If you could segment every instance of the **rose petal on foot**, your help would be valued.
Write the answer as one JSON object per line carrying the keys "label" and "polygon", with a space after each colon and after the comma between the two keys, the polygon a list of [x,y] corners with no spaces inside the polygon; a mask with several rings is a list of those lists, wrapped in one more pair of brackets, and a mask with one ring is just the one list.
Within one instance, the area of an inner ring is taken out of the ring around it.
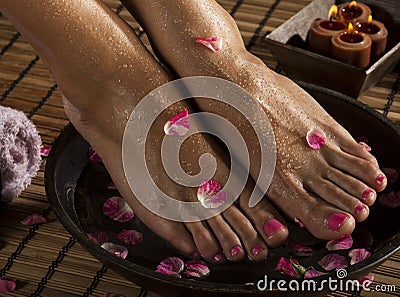
{"label": "rose petal on foot", "polygon": [[186,269],[184,272],[185,275],[189,277],[200,278],[206,277],[210,273],[210,269],[209,268],[205,262],[201,260],[191,260],[185,263]]}
{"label": "rose petal on foot", "polygon": [[343,234],[338,238],[327,242],[326,247],[329,251],[343,250],[350,249],[353,244],[353,240],[350,234]]}
{"label": "rose petal on foot", "polygon": [[117,188],[113,182],[112,182],[108,184],[107,187],[108,190],[117,190]]}
{"label": "rose petal on foot", "polygon": [[400,191],[396,193],[393,191],[392,191],[388,193],[384,193],[380,194],[379,201],[383,206],[390,208],[395,208],[399,206],[400,206]]}
{"label": "rose petal on foot", "polygon": [[222,47],[222,38],[218,37],[204,38],[197,37],[199,38],[196,38],[196,42],[205,46],[209,49],[214,52],[218,52]]}
{"label": "rose petal on foot", "polygon": [[5,294],[7,294],[15,290],[16,286],[16,281],[15,279],[1,278],[0,279],[0,293]]}
{"label": "rose petal on foot", "polygon": [[184,261],[177,257],[170,257],[161,261],[157,268],[156,272],[157,272],[168,275],[178,277],[182,277],[178,274],[184,269]]}
{"label": "rose petal on foot", "polygon": [[364,248],[359,248],[361,249],[354,249],[350,250],[348,255],[351,258],[350,265],[353,265],[371,256],[371,253],[369,252]]}
{"label": "rose petal on foot", "polygon": [[96,164],[97,163],[101,163],[102,161],[102,160],[99,155],[95,152],[93,148],[90,147],[89,150],[89,159],[91,162]]}
{"label": "rose petal on foot", "polygon": [[364,276],[359,279],[358,280],[358,281],[361,286],[365,285],[363,284],[368,281],[370,283],[372,283],[374,280],[374,275],[370,274],[368,274]]}
{"label": "rose petal on foot", "polygon": [[227,193],[222,191],[218,193],[203,201],[200,201],[205,208],[213,209],[217,208],[223,204],[227,201]]}
{"label": "rose petal on foot", "polygon": [[219,192],[221,188],[220,184],[216,181],[212,180],[208,180],[208,181],[203,182],[198,189],[197,194],[198,199],[205,208],[216,208],[220,206],[227,201],[227,193],[223,191]]}
{"label": "rose petal on foot", "polygon": [[116,256],[117,257],[124,259],[127,257],[128,253],[128,251],[126,247],[110,242],[109,242],[102,244],[101,247],[110,253]]}
{"label": "rose petal on foot", "polygon": [[329,271],[336,269],[344,268],[348,266],[348,260],[344,256],[337,254],[333,253],[325,256],[321,259],[318,263],[324,270]]}
{"label": "rose petal on foot", "polygon": [[116,221],[121,222],[126,222],[131,220],[134,216],[134,212],[129,206],[122,198],[117,196],[114,196],[110,198],[103,204],[103,213],[107,216]]}
{"label": "rose petal on foot", "polygon": [[316,128],[309,130],[306,137],[308,145],[312,148],[312,149],[317,150],[324,146],[326,143],[327,139],[325,134],[322,130],[318,128]]}
{"label": "rose petal on foot", "polygon": [[87,235],[90,240],[96,244],[101,245],[109,241],[109,238],[107,233],[103,231],[95,231],[91,233],[88,233]]}
{"label": "rose petal on foot", "polygon": [[48,146],[46,147],[41,147],[40,150],[40,155],[43,157],[48,157],[49,154],[51,150],[52,146]]}
{"label": "rose petal on foot", "polygon": [[38,214],[33,214],[28,216],[20,222],[22,223],[20,224],[27,225],[33,225],[37,224],[46,223],[47,221],[42,215]]}
{"label": "rose petal on foot", "polygon": [[302,245],[297,243],[292,240],[289,240],[289,246],[293,254],[303,257],[311,256],[313,253],[313,252],[312,248]]}
{"label": "rose petal on foot", "polygon": [[185,109],[185,110],[176,115],[169,120],[164,126],[164,131],[166,135],[177,136],[183,136],[187,133],[190,128],[190,117],[188,112],[189,111]]}
{"label": "rose petal on foot", "polygon": [[294,263],[301,266],[298,262],[298,261],[290,259],[286,259],[282,257],[281,257],[278,262],[275,268],[274,269],[282,274],[290,276],[296,278],[300,278],[300,275],[293,265],[293,263]]}
{"label": "rose petal on foot", "polygon": [[116,237],[122,242],[126,244],[135,245],[136,245],[142,242],[143,240],[143,235],[142,233],[135,230],[122,230]]}
{"label": "rose petal on foot", "polygon": [[306,271],[304,275],[304,279],[307,279],[316,277],[327,274],[328,273],[322,272],[314,269],[310,269]]}
{"label": "rose petal on foot", "polygon": [[392,168],[383,168],[381,169],[386,176],[387,178],[387,184],[389,185],[393,184],[397,181],[399,174],[399,173],[396,169]]}

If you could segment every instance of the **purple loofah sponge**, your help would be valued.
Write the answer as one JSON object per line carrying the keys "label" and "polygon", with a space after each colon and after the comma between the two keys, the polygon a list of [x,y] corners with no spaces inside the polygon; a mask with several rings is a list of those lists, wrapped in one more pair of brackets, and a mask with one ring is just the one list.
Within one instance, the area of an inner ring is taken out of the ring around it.
{"label": "purple loofah sponge", "polygon": [[13,198],[19,195],[31,182],[31,178],[35,176],[39,168],[41,160],[40,154],[41,140],[39,135],[34,125],[22,112],[0,106],[0,196],[0,200],[7,202],[11,202]]}

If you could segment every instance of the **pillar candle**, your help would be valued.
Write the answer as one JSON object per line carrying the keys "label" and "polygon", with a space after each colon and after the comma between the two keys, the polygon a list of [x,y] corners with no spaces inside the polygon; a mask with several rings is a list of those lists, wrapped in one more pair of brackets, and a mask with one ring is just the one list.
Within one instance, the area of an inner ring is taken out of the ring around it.
{"label": "pillar candle", "polygon": [[309,39],[309,49],[314,52],[327,56],[329,56],[331,47],[331,41],[332,37],[345,30],[346,28],[346,24],[340,21],[319,20],[312,23],[310,30]]}
{"label": "pillar candle", "polygon": [[383,23],[372,19],[371,15],[368,20],[369,21],[364,22],[360,22],[356,24],[356,30],[363,33],[367,34],[370,38],[372,42],[371,49],[371,60],[377,60],[384,52],[386,48],[388,32]]}
{"label": "pillar candle", "polygon": [[369,15],[371,15],[371,10],[367,5],[354,1],[353,1],[349,3],[345,3],[338,6],[338,11],[337,18],[342,21],[347,23],[351,23],[350,22],[354,24],[361,21],[365,21],[367,20]]}

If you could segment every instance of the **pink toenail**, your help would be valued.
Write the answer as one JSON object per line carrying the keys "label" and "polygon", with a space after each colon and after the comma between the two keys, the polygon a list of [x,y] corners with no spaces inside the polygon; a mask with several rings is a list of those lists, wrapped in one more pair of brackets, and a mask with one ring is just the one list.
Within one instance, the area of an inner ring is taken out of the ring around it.
{"label": "pink toenail", "polygon": [[217,262],[220,262],[224,260],[225,258],[223,254],[219,253],[218,253],[214,256],[214,260]]}
{"label": "pink toenail", "polygon": [[231,249],[231,256],[234,256],[243,251],[243,248],[240,246],[239,245],[235,246],[235,247]]}
{"label": "pink toenail", "polygon": [[359,144],[360,145],[367,151],[370,152],[371,151],[371,147],[369,145],[362,141],[360,141]]}
{"label": "pink toenail", "polygon": [[318,128],[314,128],[314,129],[309,130],[306,136],[307,144],[308,142],[309,147],[315,150],[317,150],[324,146],[326,144],[327,138],[325,134],[322,130]]}
{"label": "pink toenail", "polygon": [[285,226],[275,219],[271,219],[265,223],[263,229],[265,234],[269,237],[270,237],[278,231],[284,228],[285,228]]}
{"label": "pink toenail", "polygon": [[264,250],[266,250],[260,245],[258,245],[254,247],[252,251],[252,253],[255,257],[256,256],[261,252]]}
{"label": "pink toenail", "polygon": [[368,189],[364,191],[362,195],[363,200],[372,199],[374,195],[373,191],[370,189]]}
{"label": "pink toenail", "polygon": [[197,250],[193,255],[192,258],[195,259],[199,259],[200,258],[200,254]]}
{"label": "pink toenail", "polygon": [[331,215],[330,215],[327,220],[327,227],[332,230],[337,231],[345,221],[346,219],[347,221],[348,217],[346,214],[342,213],[335,213]]}
{"label": "pink toenail", "polygon": [[378,185],[382,185],[384,180],[385,180],[385,176],[381,174],[376,178],[376,182]]}
{"label": "pink toenail", "polygon": [[355,214],[356,214],[358,215],[366,209],[364,205],[360,205],[356,206],[355,210]]}

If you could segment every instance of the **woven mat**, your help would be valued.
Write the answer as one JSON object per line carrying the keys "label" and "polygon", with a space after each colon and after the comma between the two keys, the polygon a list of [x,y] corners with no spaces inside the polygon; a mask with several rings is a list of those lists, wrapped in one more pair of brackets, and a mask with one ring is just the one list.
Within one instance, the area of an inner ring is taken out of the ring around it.
{"label": "woven mat", "polygon": [[[115,296],[159,296],[151,292],[152,288],[141,288],[117,275],[95,259],[78,244],[61,225],[49,207],[44,188],[44,163],[40,171],[30,187],[11,204],[0,208],[0,275],[18,279],[17,289],[7,296],[102,296],[108,292]],[[61,95],[55,82],[39,57],[24,39],[2,15],[0,18],[0,104],[21,110],[36,124],[45,145],[51,145],[68,121],[62,107]],[[233,15],[236,20],[248,49],[265,61],[268,66],[276,70],[276,63],[261,41],[265,34],[278,26],[310,2],[310,0],[218,0],[220,4]],[[360,98],[362,102],[371,106],[395,122],[400,124],[400,98],[399,89],[400,75],[398,69],[389,74],[377,85]],[[396,254],[374,271],[375,277],[374,287],[379,284],[395,284],[397,293],[362,292],[360,296],[400,296],[400,253]],[[134,28],[147,46],[148,41],[144,33],[140,33],[136,22],[117,0],[104,0],[108,5]],[[27,227],[20,224],[21,220],[31,213],[45,213],[51,222],[39,226]],[[328,296],[352,296],[345,293],[333,293]]]}

